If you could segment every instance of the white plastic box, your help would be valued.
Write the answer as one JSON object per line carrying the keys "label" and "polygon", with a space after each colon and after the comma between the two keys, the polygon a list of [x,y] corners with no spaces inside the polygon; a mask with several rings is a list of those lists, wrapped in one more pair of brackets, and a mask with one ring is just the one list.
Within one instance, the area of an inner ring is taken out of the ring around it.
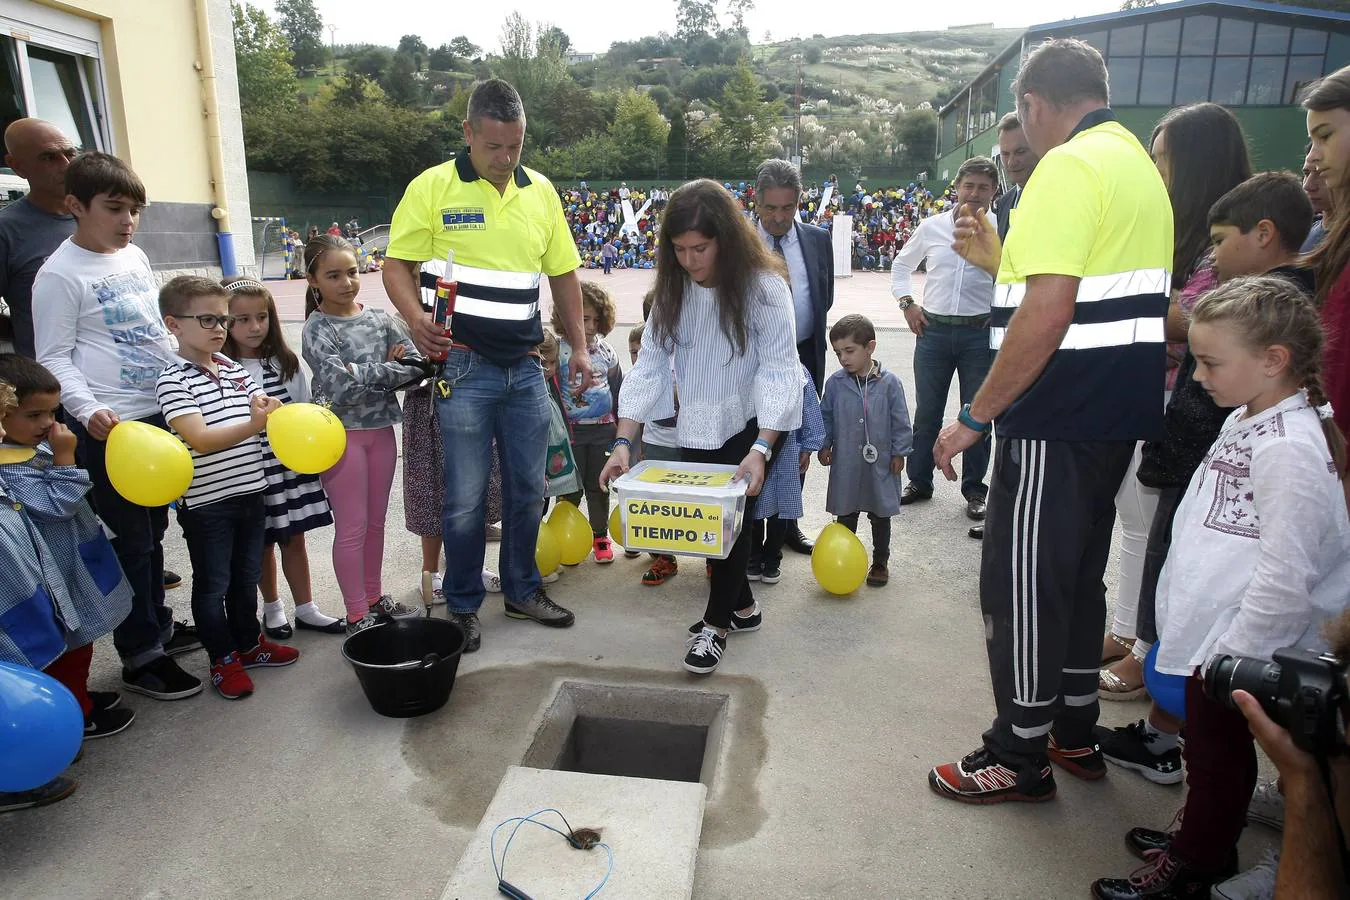
{"label": "white plastic box", "polygon": [[621,532],[611,536],[626,550],[655,552],[675,555],[722,559],[727,557],[741,530],[747,481],[733,481],[735,466],[685,462],[643,461],[614,481],[612,488],[617,497]]}

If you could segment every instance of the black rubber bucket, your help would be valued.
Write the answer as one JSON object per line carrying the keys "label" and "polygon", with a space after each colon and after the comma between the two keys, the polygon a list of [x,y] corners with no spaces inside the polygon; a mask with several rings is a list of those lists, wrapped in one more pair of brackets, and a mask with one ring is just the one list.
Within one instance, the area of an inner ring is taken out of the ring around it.
{"label": "black rubber bucket", "polygon": [[412,717],[432,712],[445,705],[452,690],[466,635],[459,626],[449,620],[418,617],[391,620],[348,637],[343,644],[343,655],[352,664],[364,692],[374,711],[388,717]]}

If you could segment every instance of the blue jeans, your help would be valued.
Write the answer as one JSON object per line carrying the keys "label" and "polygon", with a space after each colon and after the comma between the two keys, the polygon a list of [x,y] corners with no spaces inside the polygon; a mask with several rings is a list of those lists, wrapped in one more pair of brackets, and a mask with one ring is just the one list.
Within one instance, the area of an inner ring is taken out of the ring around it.
{"label": "blue jeans", "polygon": [[[113,534],[112,545],[133,592],[132,608],[127,616],[114,630],[114,645],[125,666],[132,669],[142,668],[164,654],[163,644],[173,636],[172,612],[165,604],[163,583],[164,561],[162,540],[168,525],[168,506],[150,508],[139,506],[123,498],[112,486],[107,473],[106,443],[92,438],[78,420],[69,415],[66,422],[77,437],[84,467],[88,470],[93,485],[90,497],[96,512]],[[138,420],[165,429],[163,417],[158,414]]]}
{"label": "blue jeans", "polygon": [[502,478],[503,507],[500,573],[504,593],[511,601],[522,602],[540,587],[540,576],[534,560],[544,490],[550,401],[540,361],[532,355],[504,368],[473,351],[455,347],[449,351],[442,376],[451,389],[447,398],[437,391],[437,412],[443,438],[445,491],[443,505],[443,529],[447,566],[443,586],[449,612],[476,613],[486,594],[480,577],[485,555],[485,499],[490,472],[493,438],[497,443]]}
{"label": "blue jeans", "polygon": [[203,645],[213,662],[235,651],[248,651],[258,645],[260,632],[257,616],[258,592],[265,533],[264,492],[257,492],[222,500],[204,506],[188,508],[180,506],[178,515],[192,563],[192,603],[193,618]]}
{"label": "blue jeans", "polygon": [[[914,360],[917,406],[914,418],[914,449],[906,464],[906,473],[910,482],[925,492],[933,489],[933,448],[940,430],[953,375],[958,375],[961,404],[972,401],[991,367],[994,354],[989,347],[989,328],[941,324],[930,320],[922,336],[917,338]],[[991,441],[986,439],[978,442],[962,454],[962,494],[968,499],[987,497],[988,489],[985,479],[990,457]]]}

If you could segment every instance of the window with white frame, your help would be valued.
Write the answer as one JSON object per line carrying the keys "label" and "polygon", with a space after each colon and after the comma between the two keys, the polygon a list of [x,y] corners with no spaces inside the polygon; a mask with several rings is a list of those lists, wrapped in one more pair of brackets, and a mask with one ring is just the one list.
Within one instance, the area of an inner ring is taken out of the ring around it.
{"label": "window with white frame", "polygon": [[50,120],[83,149],[107,149],[111,144],[107,120],[99,24],[93,21],[25,0],[0,0],[0,132],[16,119],[29,116]]}

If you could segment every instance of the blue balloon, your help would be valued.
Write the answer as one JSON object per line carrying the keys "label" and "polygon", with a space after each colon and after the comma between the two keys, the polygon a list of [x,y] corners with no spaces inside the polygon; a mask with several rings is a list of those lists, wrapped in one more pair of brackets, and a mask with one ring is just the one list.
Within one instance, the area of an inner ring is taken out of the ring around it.
{"label": "blue balloon", "polygon": [[1143,670],[1145,686],[1153,700],[1166,712],[1179,719],[1185,720],[1185,695],[1186,677],[1161,673],[1156,670],[1156,659],[1159,644],[1155,643],[1145,658]]}
{"label": "blue balloon", "polygon": [[69,766],[79,751],[83,738],[84,719],[79,703],[64,685],[40,671],[0,661],[0,791],[15,792],[31,790],[52,780]]}

